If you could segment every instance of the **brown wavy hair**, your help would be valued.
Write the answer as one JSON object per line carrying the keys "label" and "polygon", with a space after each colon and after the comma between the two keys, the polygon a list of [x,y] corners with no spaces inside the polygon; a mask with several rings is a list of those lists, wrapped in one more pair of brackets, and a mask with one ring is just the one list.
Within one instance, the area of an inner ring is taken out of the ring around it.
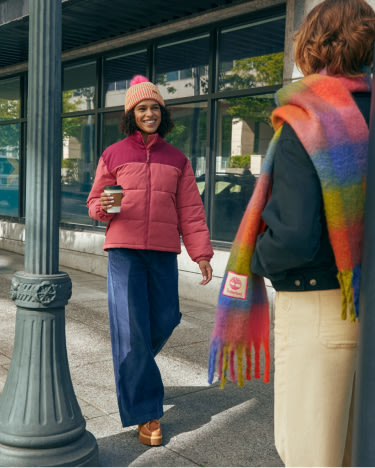
{"label": "brown wavy hair", "polygon": [[[124,112],[121,116],[120,120],[119,127],[121,134],[132,135],[135,131],[139,129],[136,123],[134,111],[134,107],[126,113]],[[160,136],[164,138],[166,134],[170,132],[174,127],[174,123],[171,117],[171,115],[168,109],[160,105],[161,113],[161,122],[157,130],[157,132]]]}
{"label": "brown wavy hair", "polygon": [[316,73],[326,68],[328,74],[334,75],[338,74],[349,77],[357,76],[363,73],[363,66],[368,66],[372,64],[373,56],[373,42],[375,38],[375,12],[365,0],[325,0],[312,9],[306,17],[302,25],[293,37],[295,44],[295,62],[304,75]]}

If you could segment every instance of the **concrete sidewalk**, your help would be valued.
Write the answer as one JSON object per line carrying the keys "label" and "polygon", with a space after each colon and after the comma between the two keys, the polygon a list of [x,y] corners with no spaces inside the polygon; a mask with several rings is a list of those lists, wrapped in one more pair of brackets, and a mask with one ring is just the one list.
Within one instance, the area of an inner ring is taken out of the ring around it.
{"label": "concrete sidewalk", "polygon": [[[66,308],[66,333],[70,370],[76,395],[87,424],[87,429],[94,434],[98,441],[100,466],[279,466],[283,465],[275,450],[273,436],[273,383],[269,384],[256,380],[246,383],[243,389],[229,382],[224,390],[220,390],[217,383],[210,386],[207,382],[207,365],[209,342],[215,317],[215,308],[191,300],[181,299],[182,321],[157,359],[165,385],[165,414],[162,420],[164,446],[151,448],[138,443],[136,427],[122,428],[118,413],[114,384],[107,313],[106,280],[101,277],[71,269],[63,268],[70,275],[73,285],[73,294]],[[10,298],[10,282],[14,272],[24,270],[23,256],[0,250],[0,393],[4,385],[13,349],[16,306]]]}

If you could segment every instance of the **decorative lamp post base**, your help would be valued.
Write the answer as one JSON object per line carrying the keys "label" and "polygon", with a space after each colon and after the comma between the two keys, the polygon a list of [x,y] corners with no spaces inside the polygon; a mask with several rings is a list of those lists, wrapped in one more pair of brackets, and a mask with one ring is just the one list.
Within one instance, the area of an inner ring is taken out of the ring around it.
{"label": "decorative lamp post base", "polygon": [[54,275],[33,275],[18,271],[12,279],[11,295],[17,306],[15,337],[12,359],[3,392],[0,396],[0,466],[98,466],[98,450],[95,437],[84,429],[86,424],[77,401],[71,380],[66,348],[65,331],[65,307],[71,295],[71,280],[65,272]]}
{"label": "decorative lamp post base", "polygon": [[78,439],[67,445],[59,447],[35,449],[31,448],[20,448],[8,446],[0,444],[0,466],[7,467],[50,466],[83,466],[92,467],[99,466],[98,459],[98,449],[96,440],[92,434],[85,430],[85,433]]}

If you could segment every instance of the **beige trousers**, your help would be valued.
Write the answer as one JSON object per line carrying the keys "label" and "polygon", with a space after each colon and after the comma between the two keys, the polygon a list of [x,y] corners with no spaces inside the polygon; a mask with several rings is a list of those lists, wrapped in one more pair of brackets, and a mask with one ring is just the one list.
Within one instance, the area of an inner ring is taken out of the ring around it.
{"label": "beige trousers", "polygon": [[358,324],[341,320],[341,298],[339,290],[327,290],[323,291],[291,292],[277,292],[275,302],[275,442],[278,453],[286,466],[350,466],[351,456],[351,406],[355,369],[357,334]]}

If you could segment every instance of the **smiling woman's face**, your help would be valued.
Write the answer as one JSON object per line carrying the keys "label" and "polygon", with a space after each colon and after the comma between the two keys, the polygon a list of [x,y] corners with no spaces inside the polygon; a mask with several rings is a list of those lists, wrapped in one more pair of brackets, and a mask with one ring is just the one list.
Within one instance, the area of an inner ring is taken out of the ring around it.
{"label": "smiling woman's face", "polygon": [[134,111],[135,121],[137,126],[140,130],[145,140],[146,140],[148,135],[156,133],[159,126],[161,122],[161,114],[160,105],[156,101],[152,100],[143,100],[135,106]]}

